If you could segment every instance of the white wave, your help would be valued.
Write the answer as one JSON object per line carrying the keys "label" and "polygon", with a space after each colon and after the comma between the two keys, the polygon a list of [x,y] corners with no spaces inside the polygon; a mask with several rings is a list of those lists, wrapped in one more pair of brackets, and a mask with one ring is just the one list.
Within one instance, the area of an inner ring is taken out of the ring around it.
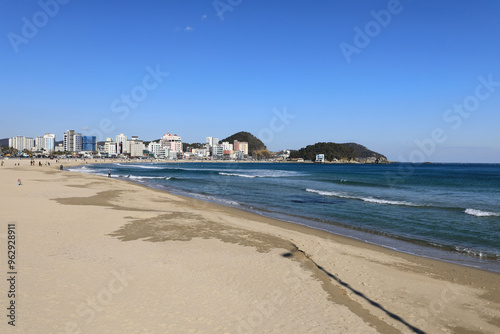
{"label": "white wave", "polygon": [[402,201],[397,201],[378,199],[369,197],[367,198],[359,198],[362,199],[364,201],[372,203],[383,204],[397,205],[414,206],[418,206],[415,204],[410,202]]}
{"label": "white wave", "polygon": [[160,177],[146,176],[142,176],[126,175],[128,176],[123,176],[125,177],[133,179],[161,179],[168,180],[172,177]]}
{"label": "white wave", "polygon": [[208,201],[225,204],[227,205],[231,205],[236,206],[241,204],[238,202],[226,199],[218,198],[218,197],[200,194],[193,194],[193,198],[194,197],[207,201]]}
{"label": "white wave", "polygon": [[[259,177],[262,178],[272,178],[285,177],[303,175],[303,174],[298,172],[292,171],[263,169],[265,170],[255,169],[242,169],[240,170],[236,169],[231,170],[226,170],[223,172],[219,172],[219,175],[232,176],[251,178]],[[227,173],[232,172],[234,173]]]}
{"label": "white wave", "polygon": [[126,167],[133,167],[147,169],[164,169],[164,167],[155,166],[149,165],[133,165],[131,164]]}
{"label": "white wave", "polygon": [[500,214],[492,212],[484,211],[473,209],[468,208],[468,209],[465,210],[464,213],[475,216],[480,217],[496,216],[500,216]]}
{"label": "white wave", "polygon": [[316,193],[325,196],[332,196],[341,198],[362,200],[366,202],[378,204],[400,205],[407,206],[418,206],[418,205],[410,202],[402,201],[395,201],[391,200],[379,199],[371,197],[360,197],[348,195],[345,194],[340,192],[334,192],[322,191],[309,188],[305,190],[308,192]]}
{"label": "white wave", "polygon": [[231,173],[219,172],[220,175],[231,176],[235,176],[249,178],[254,178],[258,176],[253,175],[239,174],[235,173]]}

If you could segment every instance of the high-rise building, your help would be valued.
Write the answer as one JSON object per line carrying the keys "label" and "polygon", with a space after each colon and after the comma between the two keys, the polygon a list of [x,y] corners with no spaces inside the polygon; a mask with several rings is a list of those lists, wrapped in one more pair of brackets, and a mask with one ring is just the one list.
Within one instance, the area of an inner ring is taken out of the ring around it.
{"label": "high-rise building", "polygon": [[113,156],[117,154],[117,147],[116,142],[112,141],[112,138],[106,138],[106,140],[104,146],[104,152],[108,154],[109,156]]}
{"label": "high-rise building", "polygon": [[21,152],[25,150],[33,150],[34,146],[34,139],[32,138],[27,137],[23,136],[17,136],[15,137],[9,138],[9,147],[12,147],[16,149]]}
{"label": "high-rise building", "polygon": [[223,155],[223,149],[222,145],[218,144],[216,144],[212,146],[212,155],[214,158],[218,157],[222,157]]}
{"label": "high-rise building", "polygon": [[37,136],[35,139],[35,150],[41,150],[46,148],[44,148],[45,144],[45,141],[43,136]]}
{"label": "high-rise building", "polygon": [[51,152],[55,151],[55,143],[56,135],[54,134],[47,133],[42,137],[44,138],[44,142],[43,147],[47,152]]}
{"label": "high-rise building", "polygon": [[209,147],[213,147],[213,146],[218,144],[219,143],[219,139],[214,137],[206,137],[206,143],[207,143]]}
{"label": "high-rise building", "polygon": [[82,136],[82,149],[83,151],[96,152],[97,150],[97,145],[96,136]]}
{"label": "high-rise building", "polygon": [[64,151],[73,152],[78,152],[82,151],[82,135],[81,133],[77,133],[76,134],[74,130],[67,130],[64,134],[63,143]]}
{"label": "high-rise building", "polygon": [[164,135],[160,141],[161,147],[164,148],[168,148],[173,152],[182,152],[183,151],[181,137],[176,135],[176,134],[173,135],[169,133],[168,133]]}
{"label": "high-rise building", "polygon": [[240,142],[236,140],[234,142],[234,151],[240,151],[244,152],[245,155],[248,155],[248,142]]}
{"label": "high-rise building", "polygon": [[159,156],[160,151],[161,147],[161,144],[159,143],[154,142],[150,142],[148,145],[148,151],[154,155],[157,159]]}
{"label": "high-rise building", "polygon": [[117,153],[119,154],[126,153],[127,151],[126,147],[126,143],[128,140],[128,136],[127,136],[122,133],[116,136]]}

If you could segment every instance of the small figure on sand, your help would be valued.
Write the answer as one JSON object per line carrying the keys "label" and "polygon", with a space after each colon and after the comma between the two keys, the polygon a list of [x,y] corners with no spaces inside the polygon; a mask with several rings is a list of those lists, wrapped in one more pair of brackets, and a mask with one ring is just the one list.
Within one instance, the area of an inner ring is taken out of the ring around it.
{"label": "small figure on sand", "polygon": [[22,184],[21,181],[21,179],[19,179],[18,178],[17,183],[18,186]]}
{"label": "small figure on sand", "polygon": [[111,172],[112,171],[108,170],[108,177],[111,177]]}

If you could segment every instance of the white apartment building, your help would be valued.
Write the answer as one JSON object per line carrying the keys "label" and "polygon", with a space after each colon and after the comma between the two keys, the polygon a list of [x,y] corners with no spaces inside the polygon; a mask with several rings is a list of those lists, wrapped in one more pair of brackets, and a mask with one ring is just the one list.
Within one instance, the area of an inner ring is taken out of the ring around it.
{"label": "white apartment building", "polygon": [[126,144],[128,140],[128,136],[127,136],[122,133],[116,136],[116,140],[117,154],[126,153],[127,153],[127,146]]}
{"label": "white apartment building", "polygon": [[219,144],[215,144],[217,145],[212,146],[212,155],[214,158],[217,157],[222,157],[223,155],[223,146]]}
{"label": "white apartment building", "polygon": [[222,147],[224,151],[233,151],[233,144],[231,144],[228,142],[222,142]]}
{"label": "white apartment building", "polygon": [[159,143],[154,142],[150,142],[148,145],[148,151],[153,154],[155,158],[158,158],[160,152],[159,152],[161,148],[161,144]]}
{"label": "white apartment building", "polygon": [[23,136],[17,136],[15,137],[9,138],[9,147],[12,147],[16,149],[21,152],[24,150],[33,150],[34,146],[34,139],[32,138],[27,137]]}
{"label": "white apartment building", "polygon": [[164,159],[169,158],[170,152],[171,152],[169,147],[163,147],[159,149],[158,152],[157,158],[162,159]]}
{"label": "white apartment building", "polygon": [[43,136],[44,140],[43,147],[47,152],[53,152],[55,149],[55,144],[56,136],[55,134],[47,133]]}
{"label": "white apartment building", "polygon": [[204,158],[209,157],[210,153],[211,152],[207,149],[192,149],[192,156],[194,156],[198,158]]}
{"label": "white apartment building", "polygon": [[127,141],[127,151],[130,155],[132,157],[141,157],[143,156],[143,152],[145,147],[143,141],[142,141],[135,139],[136,140]]}
{"label": "white apartment building", "polygon": [[176,134],[173,135],[169,133],[168,133],[164,135],[160,141],[160,142],[162,148],[166,148],[168,147],[171,151],[176,152],[181,152],[182,154],[182,144],[181,137],[176,135]]}
{"label": "white apartment building", "polygon": [[68,130],[64,133],[63,138],[63,145],[64,151],[73,152],[78,152],[82,151],[82,135],[81,133],[77,133],[76,134],[74,130]]}
{"label": "white apartment building", "polygon": [[38,150],[43,150],[47,152],[53,152],[55,149],[55,134],[46,134],[43,136],[37,136],[35,139],[35,149]]}
{"label": "white apartment building", "polygon": [[210,148],[219,143],[219,139],[214,137],[206,137],[206,142],[209,146]]}
{"label": "white apartment building", "polygon": [[106,138],[106,140],[104,144],[104,152],[108,154],[108,156],[113,156],[117,155],[117,146],[116,142],[113,141],[112,138]]}

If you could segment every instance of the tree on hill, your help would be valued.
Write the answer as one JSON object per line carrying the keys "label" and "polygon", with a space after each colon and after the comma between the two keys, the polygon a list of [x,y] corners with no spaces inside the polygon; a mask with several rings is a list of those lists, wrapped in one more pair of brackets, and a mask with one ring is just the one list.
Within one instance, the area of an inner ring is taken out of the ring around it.
{"label": "tree on hill", "polygon": [[254,151],[256,151],[267,150],[267,149],[264,143],[259,139],[250,133],[248,132],[241,131],[241,132],[236,133],[220,141],[223,142],[228,142],[233,143],[235,139],[236,140],[240,142],[248,142],[248,151],[249,155],[253,156]]}
{"label": "tree on hill", "polygon": [[345,160],[350,161],[356,159],[364,159],[372,158],[379,161],[387,161],[386,157],[376,152],[372,151],[361,145],[354,143],[341,144],[330,142],[320,142],[313,145],[309,145],[304,148],[291,151],[290,158],[302,158],[305,160],[309,160],[314,161],[317,154],[324,154],[326,160],[330,161],[339,160]]}

